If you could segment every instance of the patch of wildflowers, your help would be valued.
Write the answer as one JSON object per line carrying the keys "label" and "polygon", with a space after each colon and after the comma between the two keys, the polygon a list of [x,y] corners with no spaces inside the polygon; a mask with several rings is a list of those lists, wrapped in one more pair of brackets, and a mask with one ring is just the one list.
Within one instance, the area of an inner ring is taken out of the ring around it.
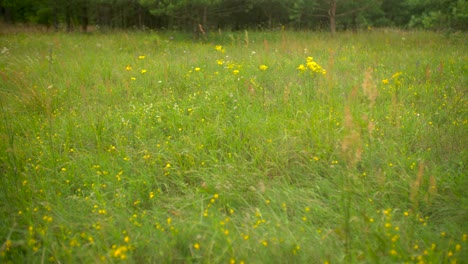
{"label": "patch of wildflowers", "polygon": [[306,64],[300,64],[296,69],[301,73],[305,72],[308,70],[309,70],[311,75],[321,74],[322,75],[326,75],[326,70],[321,67],[316,61],[314,61],[313,57],[308,56],[306,59]]}
{"label": "patch of wildflowers", "polygon": [[306,71],[307,68],[302,64],[300,64],[296,69],[302,72]]}
{"label": "patch of wildflowers", "polygon": [[402,75],[402,72],[397,72],[392,75],[392,79],[396,79],[397,78],[401,75]]}
{"label": "patch of wildflowers", "polygon": [[126,246],[122,246],[116,247],[118,246],[114,245],[112,247],[112,254],[111,252],[112,257],[116,258],[117,259],[123,260],[127,259],[126,252],[130,249]]}
{"label": "patch of wildflowers", "polygon": [[220,45],[216,45],[215,48],[216,50],[222,53],[226,52],[225,51],[225,49]]}

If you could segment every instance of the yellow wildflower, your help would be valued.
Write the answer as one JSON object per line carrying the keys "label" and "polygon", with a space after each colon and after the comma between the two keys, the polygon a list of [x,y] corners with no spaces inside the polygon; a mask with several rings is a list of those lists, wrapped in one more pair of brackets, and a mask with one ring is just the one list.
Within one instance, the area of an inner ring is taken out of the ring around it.
{"label": "yellow wildflower", "polygon": [[296,69],[303,72],[304,71],[306,70],[306,67],[302,64],[300,64]]}
{"label": "yellow wildflower", "polygon": [[118,259],[125,260],[126,258],[126,254],[124,254],[128,251],[128,247],[124,246],[121,246],[117,248],[116,246],[113,246],[114,250],[113,249],[112,256],[115,258],[120,258]]}
{"label": "yellow wildflower", "polygon": [[401,74],[402,76],[402,72],[397,72],[393,74],[392,77],[393,79],[398,78]]}
{"label": "yellow wildflower", "polygon": [[221,52],[224,53],[225,51],[221,45],[216,45],[215,48],[216,50]]}

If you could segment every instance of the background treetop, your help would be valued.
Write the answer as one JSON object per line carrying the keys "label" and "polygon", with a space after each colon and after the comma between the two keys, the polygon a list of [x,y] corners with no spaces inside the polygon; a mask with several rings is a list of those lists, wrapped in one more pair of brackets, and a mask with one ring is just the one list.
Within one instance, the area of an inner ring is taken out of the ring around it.
{"label": "background treetop", "polygon": [[337,30],[356,30],[360,28],[382,27],[417,28],[436,30],[466,30],[468,26],[468,5],[466,0],[0,0],[0,19],[7,23],[28,23],[44,25],[55,30],[63,29],[67,31],[80,30],[87,31],[90,24],[102,28],[143,29],[147,28],[192,31],[198,34],[219,29],[228,30],[251,29],[273,29],[285,26],[296,29],[329,30],[333,33]]}

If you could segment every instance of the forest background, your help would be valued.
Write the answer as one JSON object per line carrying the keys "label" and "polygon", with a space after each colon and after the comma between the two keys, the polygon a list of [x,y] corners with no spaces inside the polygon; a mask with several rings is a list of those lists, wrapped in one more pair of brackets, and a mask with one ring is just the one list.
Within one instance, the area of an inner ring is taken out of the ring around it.
{"label": "forest background", "polygon": [[309,29],[330,31],[367,29],[373,27],[396,27],[406,29],[424,29],[454,31],[459,30],[465,31],[468,27],[468,5],[466,0],[65,0],[0,0],[0,19],[9,24],[45,25],[47,30],[64,31],[79,31],[122,29],[163,29],[187,31],[193,31],[196,36],[218,30],[269,29],[287,28],[300,30]]}

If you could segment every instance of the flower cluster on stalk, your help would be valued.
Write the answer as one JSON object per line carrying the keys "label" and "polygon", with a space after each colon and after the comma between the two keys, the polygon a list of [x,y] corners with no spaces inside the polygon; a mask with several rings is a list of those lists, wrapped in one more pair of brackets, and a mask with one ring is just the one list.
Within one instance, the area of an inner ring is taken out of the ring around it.
{"label": "flower cluster on stalk", "polygon": [[308,57],[306,58],[306,62],[304,66],[304,64],[300,64],[296,69],[300,72],[302,73],[308,71],[309,71],[311,75],[321,74],[322,75],[326,75],[326,70],[321,67],[313,58],[314,57]]}

